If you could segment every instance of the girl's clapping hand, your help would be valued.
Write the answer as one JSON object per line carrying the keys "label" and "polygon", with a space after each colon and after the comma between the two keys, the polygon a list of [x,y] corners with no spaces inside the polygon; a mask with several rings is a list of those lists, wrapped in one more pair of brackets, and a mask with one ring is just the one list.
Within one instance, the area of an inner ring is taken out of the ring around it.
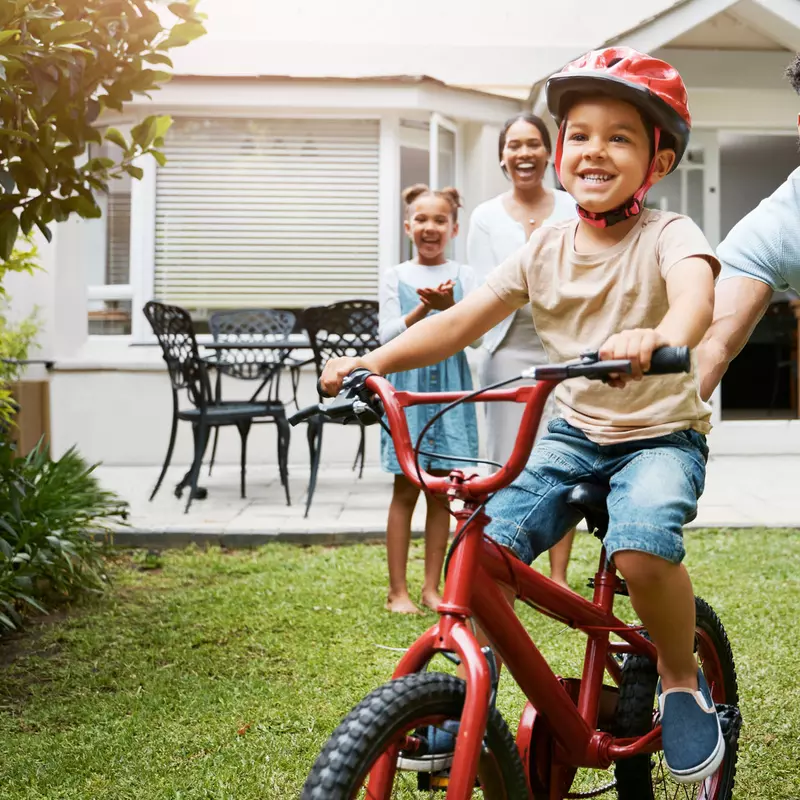
{"label": "girl's clapping hand", "polygon": [[453,291],[455,284],[453,280],[447,280],[435,288],[426,288],[418,289],[417,293],[420,298],[421,302],[432,309],[442,311],[452,307],[455,303],[453,295]]}

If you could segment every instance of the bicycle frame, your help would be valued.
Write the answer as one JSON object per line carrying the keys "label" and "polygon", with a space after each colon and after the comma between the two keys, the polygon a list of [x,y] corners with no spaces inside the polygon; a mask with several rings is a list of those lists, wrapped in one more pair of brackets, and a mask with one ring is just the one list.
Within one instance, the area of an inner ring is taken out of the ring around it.
{"label": "bicycle frame", "polygon": [[[511,401],[527,403],[512,455],[504,467],[490,476],[466,475],[459,469],[442,478],[419,471],[428,490],[465,501],[457,513],[459,543],[453,551],[437,622],[412,645],[395,669],[394,679],[423,669],[436,653],[449,650],[458,654],[466,674],[466,698],[447,791],[448,800],[465,800],[471,796],[488,715],[491,686],[490,669],[470,626],[470,617],[476,620],[532,705],[526,712],[518,738],[531,788],[557,800],[567,791],[577,767],[606,768],[616,759],[660,750],[660,727],[637,739],[620,739],[597,729],[605,670],[618,682],[621,668],[613,656],[618,653],[640,653],[656,661],[655,646],[637,630],[612,614],[615,591],[621,583],[602,549],[592,601],[587,601],[525,565],[499,545],[483,537],[489,518],[479,507],[491,493],[511,483],[527,463],[546,399],[558,381],[538,381],[534,386],[483,392],[474,401]],[[573,685],[557,678],[502,594],[498,583],[511,587],[518,598],[545,614],[587,634],[583,672],[576,698]],[[399,393],[383,378],[371,375],[365,385],[382,397],[400,465],[409,479],[421,486],[403,408],[415,405],[452,402],[468,393]],[[369,776],[368,797],[386,798],[394,780],[396,748],[388,750],[376,763]],[[539,754],[533,775],[527,751],[534,737],[553,746],[545,759]],[[610,642],[612,632],[624,641]]]}

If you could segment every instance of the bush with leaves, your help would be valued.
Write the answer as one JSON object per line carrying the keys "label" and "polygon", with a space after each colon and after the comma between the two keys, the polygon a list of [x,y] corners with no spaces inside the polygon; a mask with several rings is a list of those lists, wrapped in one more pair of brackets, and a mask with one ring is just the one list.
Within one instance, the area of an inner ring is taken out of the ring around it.
{"label": "bush with leaves", "polygon": [[51,460],[47,448],[41,444],[25,458],[19,457],[8,442],[0,441],[0,631],[20,627],[25,609],[42,611],[53,602],[72,598],[81,591],[102,591],[107,581],[102,553],[102,534],[108,534],[112,526],[125,520],[127,507],[115,494],[101,488],[90,466],[72,449],[56,460]]}
{"label": "bush with leaves", "polygon": [[94,193],[107,191],[109,181],[125,172],[138,179],[143,174],[134,161],[148,152],[163,164],[160,148],[170,123],[169,117],[150,116],[132,128],[130,143],[117,128],[106,129],[105,139],[123,148],[120,162],[97,155],[79,164],[90,143],[101,144],[104,138],[100,128],[101,115],[108,110],[118,111],[137,94],[149,94],[172,76],[162,68],[172,66],[167,50],[183,46],[205,33],[202,20],[206,17],[196,11],[197,0],[168,4],[177,23],[166,28],[149,0],[0,0],[0,224],[0,261],[9,258],[20,230],[27,236],[35,225],[50,240],[49,222],[66,220],[72,213],[88,218],[101,216]]}
{"label": "bush with leaves", "polygon": [[13,251],[10,258],[4,262],[0,261],[0,433],[6,430],[11,421],[15,409],[11,399],[11,390],[7,387],[18,379],[24,367],[18,363],[27,359],[29,350],[38,331],[35,313],[15,324],[10,323],[3,312],[8,299],[3,283],[4,276],[10,272],[21,272],[30,273],[39,268],[37,248],[29,241],[21,240]]}

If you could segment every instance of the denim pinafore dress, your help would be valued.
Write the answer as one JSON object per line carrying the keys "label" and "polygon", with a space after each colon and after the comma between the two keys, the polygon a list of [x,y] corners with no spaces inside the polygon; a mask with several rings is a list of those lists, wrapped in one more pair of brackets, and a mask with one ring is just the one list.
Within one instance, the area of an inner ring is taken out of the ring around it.
{"label": "denim pinafore dress", "polygon": [[[464,403],[447,412],[427,431],[421,449],[431,453],[464,458],[478,458],[478,436],[475,403]],[[399,390],[413,392],[470,391],[474,388],[466,354],[462,351],[433,366],[388,375],[387,379]],[[442,406],[437,404],[410,407],[404,410],[408,421],[412,446],[416,444],[419,434],[427,423]],[[385,430],[381,430],[381,461],[383,470],[395,474],[403,474],[398,462],[392,440]],[[456,468],[470,468],[471,464],[438,457],[420,456],[420,464],[424,470],[448,470]],[[398,290],[401,312],[405,316],[419,304],[419,298],[414,287],[400,280]],[[455,301],[460,301],[464,294],[460,276],[457,274],[453,293]]]}

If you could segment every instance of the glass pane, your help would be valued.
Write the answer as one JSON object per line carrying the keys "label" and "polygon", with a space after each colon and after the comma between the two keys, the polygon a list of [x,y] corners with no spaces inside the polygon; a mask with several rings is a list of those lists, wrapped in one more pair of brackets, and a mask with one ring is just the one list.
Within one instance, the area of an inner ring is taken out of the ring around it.
{"label": "glass pane", "polygon": [[[430,180],[430,174],[429,153],[427,148],[400,146],[400,166],[401,190],[418,183],[429,184]],[[401,263],[413,257],[413,245],[404,230],[405,210],[401,202],[400,215],[400,251],[399,255]]]}
{"label": "glass pane", "polygon": [[676,170],[651,188],[646,197],[646,207],[650,208],[654,208],[677,213],[683,213],[681,206],[681,175],[680,170]]}
{"label": "glass pane", "polygon": [[452,131],[439,126],[438,133],[438,188],[442,188],[454,186],[455,182],[455,135]]}
{"label": "glass pane", "polygon": [[[120,191],[112,191],[108,194],[106,217],[107,224],[105,278],[105,285],[130,284],[130,266],[129,259],[130,239],[131,207],[130,184],[127,191],[119,187]],[[131,177],[126,176],[129,182]]]}
{"label": "glass pane", "polygon": [[102,301],[89,301],[88,322],[88,331],[90,335],[131,335],[131,301],[100,300]]}
{"label": "glass pane", "polygon": [[704,173],[702,169],[692,169],[687,171],[687,206],[686,213],[702,230],[704,226]]}
{"label": "glass pane", "polygon": [[[123,176],[110,182],[104,210],[106,238],[104,280],[105,285],[130,284],[129,250],[130,246],[131,204],[131,190],[132,178],[125,173]],[[105,143],[101,149],[102,155],[118,162],[123,158],[123,151],[114,144]]]}
{"label": "glass pane", "polygon": [[689,149],[686,153],[683,162],[694,165],[700,165],[704,164],[704,151],[701,149]]}

